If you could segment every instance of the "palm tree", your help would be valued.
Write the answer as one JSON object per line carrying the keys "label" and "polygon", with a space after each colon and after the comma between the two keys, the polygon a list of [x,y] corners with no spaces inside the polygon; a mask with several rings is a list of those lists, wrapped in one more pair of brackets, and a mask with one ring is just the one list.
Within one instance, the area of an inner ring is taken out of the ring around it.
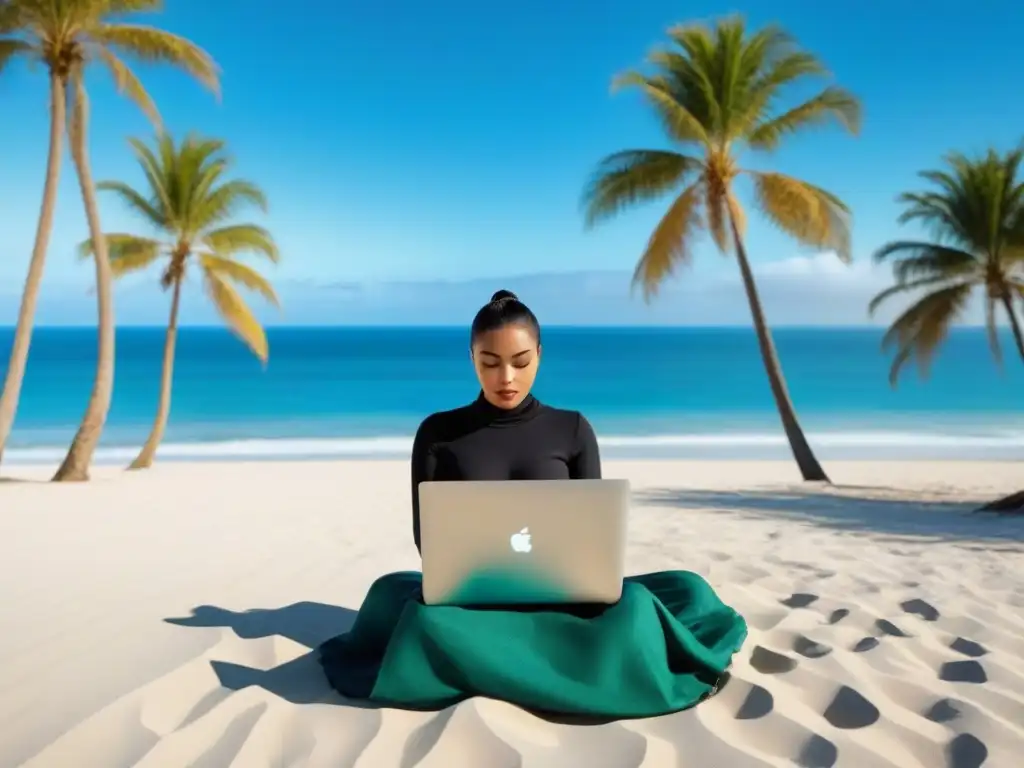
{"label": "palm tree", "polygon": [[[236,258],[244,252],[255,253],[275,263],[280,259],[277,246],[267,230],[252,223],[228,224],[240,205],[249,203],[266,211],[266,195],[254,184],[244,180],[223,180],[230,161],[223,152],[223,142],[191,135],[177,145],[168,134],[159,134],[152,149],[137,139],[129,140],[145,176],[148,194],[143,194],[123,182],[102,181],[97,188],[113,192],[161,236],[154,238],[121,233],[105,234],[115,278],[142,270],[162,258],[166,260],[160,276],[160,287],[171,292],[170,313],[164,347],[162,376],[156,417],[149,436],[130,469],[151,467],[169,418],[181,289],[191,264],[199,269],[206,292],[223,320],[264,364],[268,358],[268,344],[265,332],[237,290],[236,285],[259,294],[278,307],[278,299],[269,281]],[[87,257],[95,253],[91,239],[80,246],[80,256]]]}
{"label": "palm tree", "polygon": [[892,324],[883,338],[883,349],[896,348],[889,380],[894,387],[905,364],[913,359],[924,375],[954,321],[961,317],[971,295],[979,288],[983,292],[987,335],[991,351],[998,365],[1003,361],[996,321],[1001,313],[1009,322],[1018,353],[1024,362],[1024,337],[1015,304],[1024,300],[1024,179],[1017,177],[1024,155],[1024,146],[1003,154],[993,149],[974,159],[957,152],[947,155],[944,169],[924,171],[918,175],[932,186],[926,191],[902,193],[897,199],[905,208],[898,221],[919,223],[927,227],[934,241],[901,240],[886,244],[874,254],[877,262],[892,262],[894,285],[876,295],[868,307],[871,314],[892,297],[911,294],[917,299]]}
{"label": "palm tree", "polygon": [[[890,371],[890,383],[895,386],[903,366],[913,358],[924,376],[953,323],[961,316],[973,292],[983,289],[987,337],[996,364],[1003,363],[996,322],[1000,312],[1008,319],[1019,357],[1024,361],[1024,336],[1014,303],[1024,300],[1024,179],[1017,178],[1024,155],[1024,146],[1004,153],[991,149],[974,159],[957,152],[947,155],[944,169],[921,172],[919,176],[933,186],[928,191],[903,193],[898,199],[905,207],[899,222],[919,222],[929,229],[934,241],[896,241],[883,246],[874,256],[880,263],[891,259],[895,284],[877,295],[868,308],[872,313],[884,302],[897,295],[916,294],[916,301],[895,320],[883,338],[883,349],[897,348]],[[1024,490],[983,505],[983,511],[1018,512],[1024,509]]]}
{"label": "palm tree", "polygon": [[743,240],[746,219],[733,187],[739,175],[750,177],[758,207],[777,226],[803,244],[834,251],[845,261],[850,259],[849,210],[836,196],[812,184],[777,173],[741,169],[735,160],[739,147],[765,152],[774,150],[788,135],[833,119],[854,134],[859,129],[860,103],[845,90],[830,85],[811,98],[780,112],[774,108],[784,87],[827,72],[816,56],[801,50],[785,32],[773,26],[749,34],[741,17],[728,17],[711,27],[701,24],[677,26],[667,32],[673,46],[650,54],[651,75],[632,71],[616,78],[612,88],[637,87],[659,118],[670,142],[699,151],[699,157],[670,150],[624,150],[608,156],[600,163],[583,195],[588,228],[630,206],[672,194],[673,200],[651,236],[635,270],[633,282],[642,286],[645,299],[650,300],[663,280],[692,259],[695,237],[706,228],[720,252],[735,251],[768,379],[793,455],[805,480],[829,481],[801,428],[784,379],[775,347],[760,301]]}
{"label": "palm tree", "polygon": [[90,235],[96,242],[95,262],[98,315],[98,358],[95,380],[82,422],[54,480],[85,480],[110,406],[114,371],[114,326],[111,275],[106,245],[103,240],[87,149],[89,109],[84,80],[87,67],[98,62],[109,71],[119,91],[134,101],[154,123],[160,124],[156,106],[123,56],[142,62],[168,63],[183,69],[216,93],[220,89],[216,65],[204,51],[183,38],[149,26],[122,22],[126,14],[160,10],[163,0],[0,0],[0,66],[18,55],[42,63],[49,74],[51,119],[47,170],[41,212],[0,405],[0,454],[11,430],[18,403],[30,343],[33,320],[53,220],[61,157],[61,133],[66,130],[86,213]]}

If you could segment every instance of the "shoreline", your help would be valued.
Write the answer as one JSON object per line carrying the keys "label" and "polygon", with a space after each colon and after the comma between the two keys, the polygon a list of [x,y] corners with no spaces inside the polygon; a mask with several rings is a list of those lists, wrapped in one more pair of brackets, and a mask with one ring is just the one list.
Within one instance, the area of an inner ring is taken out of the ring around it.
{"label": "shoreline", "polygon": [[[1024,462],[1024,431],[1006,430],[965,434],[947,432],[875,431],[867,430],[808,434],[811,444],[822,463],[873,461],[967,461]],[[158,463],[187,463],[271,461],[408,460],[414,436],[385,434],[336,437],[286,437],[270,438],[250,436],[211,440],[165,440],[158,451]],[[614,461],[783,461],[791,459],[790,448],[781,430],[769,432],[713,432],[681,434],[606,434],[597,438],[603,458]],[[23,445],[14,440],[4,453],[4,466],[27,466],[53,463],[58,465],[66,453],[68,444],[48,441],[45,445]],[[99,446],[94,457],[94,465],[126,464],[134,459],[145,440],[145,435],[136,440],[121,440]]]}
{"label": "shoreline", "polygon": [[[1014,459],[925,459],[906,457],[893,459],[861,458],[829,461],[825,468],[837,488],[852,485],[835,476],[851,479],[854,487],[905,490],[910,497],[927,491],[935,480],[942,477],[952,487],[958,479],[978,488],[995,488],[1024,486],[1024,462]],[[610,472],[618,472],[622,476],[649,477],[654,473],[670,470],[697,470],[676,478],[684,487],[694,487],[693,480],[704,477],[713,486],[721,485],[724,480],[713,471],[723,467],[745,469],[744,477],[724,481],[730,485],[757,487],[763,485],[818,487],[817,483],[802,481],[793,459],[705,458],[690,458],[603,457],[604,477],[614,477]],[[366,464],[408,469],[409,456],[291,456],[287,457],[261,456],[238,458],[179,459],[158,457],[153,466],[147,470],[129,471],[119,463],[94,463],[98,475],[110,480],[120,476],[142,477],[172,473],[207,472],[255,466],[306,466],[312,469],[326,469],[353,464]],[[0,479],[17,480],[20,473],[35,478],[55,470],[59,462],[10,462],[6,461],[0,468]],[[980,486],[975,482],[984,474],[989,477]],[[704,475],[704,470],[712,470],[711,476]]]}
{"label": "shoreline", "polygon": [[1022,487],[1024,475],[1016,462],[836,462],[826,466],[837,486],[801,483],[794,462],[605,461],[605,477],[628,477],[634,489],[627,555],[628,573],[684,568],[700,574],[747,619],[751,633],[720,693],[693,709],[659,718],[584,726],[544,720],[503,702],[476,698],[437,713],[368,708],[342,700],[327,687],[313,654],[318,644],[344,630],[373,580],[385,573],[419,567],[410,531],[407,461],[341,461],[160,463],[144,472],[98,467],[90,484],[46,484],[50,466],[5,469],[25,481],[0,484],[0,583],[4,583],[6,633],[0,633],[0,765],[165,768],[278,765],[455,768],[506,764],[648,768],[691,762],[752,768],[806,763],[810,753],[834,757],[818,763],[875,768],[931,768],[949,763],[951,753],[988,756],[985,765],[1010,765],[1024,749],[1024,585],[1024,518],[969,514],[980,502]]}

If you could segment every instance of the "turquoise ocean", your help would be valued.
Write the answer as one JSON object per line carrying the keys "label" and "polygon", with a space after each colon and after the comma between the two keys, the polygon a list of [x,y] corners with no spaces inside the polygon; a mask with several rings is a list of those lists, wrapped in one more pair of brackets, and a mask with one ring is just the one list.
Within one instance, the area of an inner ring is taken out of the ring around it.
{"label": "turquoise ocean", "polygon": [[[468,331],[463,328],[331,328],[274,328],[269,331],[271,357],[266,369],[223,328],[187,328],[180,331],[171,419],[161,459],[360,458],[408,456],[413,432],[425,414],[469,402],[478,392],[468,355]],[[750,328],[549,328],[544,331],[544,356],[535,394],[548,404],[581,410],[594,423],[605,457],[786,458],[788,454]],[[791,392],[811,442],[824,459],[947,458],[1024,459],[1024,368],[1006,337],[1004,370],[994,365],[981,329],[955,330],[925,381],[911,368],[897,390],[887,384],[888,361],[880,349],[881,329],[781,329],[774,334]],[[59,461],[84,410],[94,371],[96,339],[94,328],[40,328],[35,332],[18,418],[4,461]],[[97,460],[116,463],[130,459],[148,432],[156,405],[163,337],[160,328],[126,328],[118,330],[115,398]],[[0,359],[6,364],[13,330],[0,328]]]}

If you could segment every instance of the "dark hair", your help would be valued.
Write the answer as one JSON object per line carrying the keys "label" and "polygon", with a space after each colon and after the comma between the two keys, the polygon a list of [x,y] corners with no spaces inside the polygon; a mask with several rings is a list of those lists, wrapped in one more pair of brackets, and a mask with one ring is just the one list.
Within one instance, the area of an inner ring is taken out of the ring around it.
{"label": "dark hair", "polygon": [[486,304],[477,312],[471,327],[471,345],[482,334],[510,325],[522,325],[528,328],[540,344],[540,329],[538,321],[534,314],[513,292],[506,290],[498,290],[491,298],[490,302]]}

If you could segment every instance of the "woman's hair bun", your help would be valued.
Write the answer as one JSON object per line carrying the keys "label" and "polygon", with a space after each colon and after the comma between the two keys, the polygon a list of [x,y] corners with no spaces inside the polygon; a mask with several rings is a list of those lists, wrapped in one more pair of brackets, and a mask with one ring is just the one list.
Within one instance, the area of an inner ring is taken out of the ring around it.
{"label": "woman's hair bun", "polygon": [[471,329],[471,346],[481,335],[507,326],[518,325],[526,327],[532,334],[539,345],[540,341],[540,329],[537,319],[533,313],[513,292],[506,290],[499,290],[492,295],[491,300],[478,311],[473,321]]}

